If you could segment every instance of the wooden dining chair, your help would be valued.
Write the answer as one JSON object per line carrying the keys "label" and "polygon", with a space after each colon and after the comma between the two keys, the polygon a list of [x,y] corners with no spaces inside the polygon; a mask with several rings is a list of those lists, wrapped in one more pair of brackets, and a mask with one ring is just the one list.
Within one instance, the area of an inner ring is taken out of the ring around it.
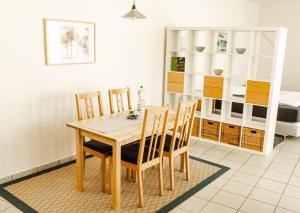
{"label": "wooden dining chair", "polygon": [[[95,105],[98,105],[98,116],[104,116],[102,103],[101,92],[99,91],[95,92],[78,94],[75,95],[76,99],[76,103],[77,113],[78,120],[82,120],[86,118],[89,119],[94,118],[96,115]],[[106,190],[106,160],[109,156],[108,157],[107,153],[112,151],[112,147],[110,146],[95,140],[84,141],[83,153],[85,158],[86,153],[92,154],[92,155],[100,158],[101,160],[101,165],[102,187],[102,191],[105,192]],[[85,111],[86,117],[83,116],[83,111]],[[83,105],[85,110],[83,110],[82,108]],[[85,159],[84,161],[84,166],[85,164]]]}
{"label": "wooden dining chair", "polygon": [[126,110],[125,108],[124,101],[124,95],[128,96],[127,97],[127,110],[132,110],[132,105],[130,88],[128,87],[124,88],[116,89],[111,89],[108,91],[109,95],[110,108],[111,114],[115,113],[114,102],[114,95],[115,97],[117,109],[118,112],[122,112]]}
{"label": "wooden dining chair", "polygon": [[193,125],[195,112],[197,105],[197,101],[190,101],[185,103],[179,102],[178,106],[172,135],[166,134],[163,156],[169,158],[170,187],[174,191],[174,158],[181,155],[181,171],[185,162],[186,174],[186,180],[189,180],[189,143]]}
{"label": "wooden dining chair", "polygon": [[[143,172],[147,169],[152,167],[158,164],[159,194],[162,195],[163,193],[163,177],[162,170],[163,150],[166,132],[166,128],[168,117],[169,110],[168,105],[164,107],[155,107],[149,108],[145,110],[143,122],[141,135],[141,139],[138,143],[134,143],[127,146],[121,149],[121,163],[123,167],[131,169],[137,173],[137,177],[139,196],[139,203],[140,207],[144,207],[143,182]],[[146,140],[150,142],[150,146],[146,146]]]}

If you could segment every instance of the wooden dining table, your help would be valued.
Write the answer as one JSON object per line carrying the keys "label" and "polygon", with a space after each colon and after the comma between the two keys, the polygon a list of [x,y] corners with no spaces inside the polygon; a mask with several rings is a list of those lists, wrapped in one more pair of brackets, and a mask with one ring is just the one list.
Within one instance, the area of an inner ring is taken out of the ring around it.
{"label": "wooden dining table", "polygon": [[[111,179],[112,189],[111,193],[112,195],[112,209],[120,209],[121,205],[121,147],[141,139],[142,122],[143,120],[142,118],[135,120],[131,121],[127,119],[128,111],[125,111],[99,117],[79,121],[75,121],[67,123],[67,126],[72,128],[76,130],[76,163],[77,183],[77,187],[78,191],[82,192],[84,185],[84,168],[83,149],[83,145],[85,138],[89,138],[106,144],[112,146],[112,175]],[[171,110],[170,109],[168,119],[167,128],[172,129],[174,124],[175,116],[176,112]],[[99,128],[104,127],[107,123],[107,130],[104,131]],[[149,127],[149,131],[147,134],[148,136],[152,135]],[[120,125],[114,125],[114,121],[120,123]],[[111,131],[109,131],[109,126],[112,125]],[[154,106],[149,106],[145,108],[156,107]]]}

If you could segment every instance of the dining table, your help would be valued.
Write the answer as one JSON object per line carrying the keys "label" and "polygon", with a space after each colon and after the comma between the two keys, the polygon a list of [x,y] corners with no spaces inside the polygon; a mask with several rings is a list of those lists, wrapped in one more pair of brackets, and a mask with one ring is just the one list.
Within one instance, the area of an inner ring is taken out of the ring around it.
{"label": "dining table", "polygon": [[[80,120],[69,122],[66,125],[76,130],[76,169],[77,189],[79,192],[83,192],[84,184],[84,170],[83,147],[86,138],[92,139],[103,143],[112,146],[112,174],[111,179],[112,209],[121,209],[121,147],[137,141],[141,139],[143,116],[140,116],[138,119],[134,120],[127,119],[129,111],[125,111],[123,112],[118,112],[113,114],[101,116],[90,119]],[[176,111],[170,109],[167,124],[167,129],[172,129],[174,124]],[[150,136],[152,132],[152,128],[148,128],[149,131],[146,132],[146,136]],[[155,108],[155,106],[148,106],[145,108]],[[148,125],[151,125],[150,121]]]}

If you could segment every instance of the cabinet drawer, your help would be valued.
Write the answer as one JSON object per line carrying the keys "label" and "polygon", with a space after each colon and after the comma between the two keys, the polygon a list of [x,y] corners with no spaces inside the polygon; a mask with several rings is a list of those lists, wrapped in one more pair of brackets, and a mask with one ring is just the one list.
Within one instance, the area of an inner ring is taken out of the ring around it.
{"label": "cabinet drawer", "polygon": [[183,84],[168,82],[167,86],[167,90],[168,92],[172,92],[183,93],[184,89],[184,85]]}
{"label": "cabinet drawer", "polygon": [[184,73],[172,72],[168,72],[168,82],[183,84],[184,84]]}
{"label": "cabinet drawer", "polygon": [[264,94],[269,94],[270,90],[270,82],[266,82],[258,81],[248,80],[247,83],[247,92],[259,93]]}
{"label": "cabinet drawer", "polygon": [[223,84],[224,80],[223,77],[206,76],[204,76],[204,77],[204,86],[207,87],[223,88]]}
{"label": "cabinet drawer", "polygon": [[246,96],[246,102],[248,103],[262,105],[266,106],[268,105],[269,97],[269,92],[268,94],[258,93],[251,92],[247,91]]}
{"label": "cabinet drawer", "polygon": [[214,98],[218,99],[222,99],[223,88],[222,90],[222,88],[208,87],[204,87],[203,94],[206,97]]}

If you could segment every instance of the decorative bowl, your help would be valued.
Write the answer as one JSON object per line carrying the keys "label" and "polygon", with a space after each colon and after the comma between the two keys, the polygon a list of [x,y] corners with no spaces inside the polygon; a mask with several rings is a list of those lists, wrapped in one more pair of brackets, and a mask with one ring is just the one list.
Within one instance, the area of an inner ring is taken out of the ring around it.
{"label": "decorative bowl", "polygon": [[244,54],[245,53],[247,49],[245,48],[236,48],[236,52],[239,54]]}
{"label": "decorative bowl", "polygon": [[205,46],[197,46],[195,47],[198,52],[203,52],[205,48]]}
{"label": "decorative bowl", "polygon": [[221,76],[223,72],[223,69],[214,69],[214,73],[219,76]]}

